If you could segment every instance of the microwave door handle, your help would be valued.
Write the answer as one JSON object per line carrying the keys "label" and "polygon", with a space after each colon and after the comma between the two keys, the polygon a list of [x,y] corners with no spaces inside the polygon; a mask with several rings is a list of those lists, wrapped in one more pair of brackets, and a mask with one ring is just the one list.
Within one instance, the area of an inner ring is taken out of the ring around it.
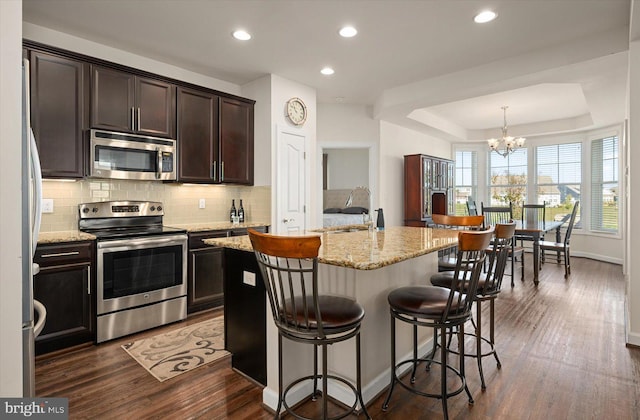
{"label": "microwave door handle", "polygon": [[156,149],[157,157],[157,162],[156,179],[160,179],[162,174],[162,153],[160,149],[158,148]]}

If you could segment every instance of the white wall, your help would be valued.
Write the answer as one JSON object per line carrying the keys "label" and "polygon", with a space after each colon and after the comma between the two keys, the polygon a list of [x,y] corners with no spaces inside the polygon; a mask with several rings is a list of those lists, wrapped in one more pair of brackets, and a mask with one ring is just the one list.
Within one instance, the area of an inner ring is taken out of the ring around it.
{"label": "white wall", "polygon": [[254,186],[263,186],[272,185],[271,175],[272,171],[272,163],[270,158],[272,147],[272,136],[271,123],[273,118],[273,114],[271,104],[271,74],[263,77],[242,86],[241,91],[242,96],[256,100],[254,111]]}
{"label": "white wall", "polygon": [[327,155],[327,189],[352,189],[358,186],[368,186],[369,182],[369,150],[361,148],[328,149],[324,147],[323,154]]}
{"label": "white wall", "polygon": [[431,137],[426,135],[385,121],[380,121],[380,145],[379,188],[380,206],[384,211],[386,226],[400,226],[404,224],[404,155],[420,153],[442,158],[451,159],[451,144],[447,141]]}
{"label": "white wall", "polygon": [[22,0],[0,1],[0,91],[0,146],[2,151],[0,157],[0,290],[0,397],[22,397],[22,363],[21,308],[22,296],[21,283],[22,279],[21,262],[21,200],[16,200],[21,194],[21,110],[22,6]]}

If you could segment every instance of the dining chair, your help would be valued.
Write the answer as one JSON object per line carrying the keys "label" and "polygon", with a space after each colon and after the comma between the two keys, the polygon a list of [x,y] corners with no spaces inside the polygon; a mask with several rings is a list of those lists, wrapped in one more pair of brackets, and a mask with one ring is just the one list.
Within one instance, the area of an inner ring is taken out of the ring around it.
{"label": "dining chair", "polygon": [[[485,207],[483,202],[481,202],[481,210],[484,221],[484,227],[490,226],[494,226],[498,224],[507,224],[513,222],[513,208],[511,203],[507,206],[489,206]],[[515,240],[511,242],[511,250],[509,255],[511,262],[511,268],[510,272],[511,282],[511,287],[514,287],[515,269],[515,263],[518,257],[521,259],[521,281],[524,281],[524,273],[525,269],[524,262],[524,247],[516,245],[516,241]],[[486,251],[492,252],[491,247]]]}
{"label": "dining chair", "polygon": [[[543,204],[527,204],[523,203],[521,210],[521,221],[524,226],[525,222],[530,223],[535,223],[542,222],[544,228],[546,212],[546,207],[547,203],[543,201]],[[531,241],[535,240],[530,235],[519,234],[516,237],[524,248],[524,241]],[[539,238],[544,241],[544,234]]]}
{"label": "dining chair", "polygon": [[[433,214],[432,217],[433,223],[433,227],[437,228],[461,230],[479,230],[482,228],[484,219],[481,215],[469,216],[459,216],[451,215]],[[455,246],[438,251],[438,271],[450,271],[455,269],[456,265],[456,260],[457,250]]]}
{"label": "dining chair", "polygon": [[[303,419],[287,402],[287,394],[293,389],[295,393],[301,382],[312,381],[311,398],[314,402],[320,395],[322,400],[320,409],[323,419],[328,419],[329,413],[327,388],[329,379],[353,392],[355,399],[353,405],[341,416],[331,418],[341,418],[351,414],[363,414],[367,419],[371,418],[366,409],[361,390],[361,358],[360,327],[365,314],[363,307],[356,301],[348,297],[320,294],[318,283],[318,254],[321,243],[320,236],[279,236],[261,233],[249,228],[248,233],[263,279],[274,322],[278,330],[278,405],[274,416],[279,420],[281,408],[296,418]],[[282,338],[296,342],[313,345],[313,374],[293,380],[285,389],[283,378],[283,369],[288,363],[283,360]],[[328,346],[355,337],[356,352],[355,365],[356,371],[355,384],[339,376],[328,373],[327,358]],[[320,348],[322,355],[321,371],[318,375],[318,352]],[[321,394],[318,389],[318,381],[321,381]]]}
{"label": "dining chair", "polygon": [[468,200],[466,203],[468,215],[474,215],[472,216],[478,215],[476,203],[474,200]]}
{"label": "dining chair", "polygon": [[[564,255],[565,279],[571,274],[570,255],[570,240],[575,221],[575,220],[579,205],[579,201],[576,201],[573,208],[565,234],[563,242],[540,241],[540,248],[544,256],[544,251],[552,251],[558,253],[558,256],[561,252]],[[558,258],[558,263],[560,263]]]}

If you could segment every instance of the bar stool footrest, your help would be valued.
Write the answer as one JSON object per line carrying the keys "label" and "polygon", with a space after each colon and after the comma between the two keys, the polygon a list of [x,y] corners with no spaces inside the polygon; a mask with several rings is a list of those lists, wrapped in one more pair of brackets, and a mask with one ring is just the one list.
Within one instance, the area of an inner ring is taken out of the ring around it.
{"label": "bar stool footrest", "polygon": [[[286,397],[291,388],[300,383],[306,381],[313,381],[315,378],[319,383],[322,379],[322,375],[309,375],[298,379],[289,384],[284,390],[282,396],[282,405],[285,411],[286,412],[295,418],[301,420],[315,420],[312,418],[304,417],[296,413],[286,402]],[[355,414],[358,415],[361,410],[357,410],[358,404],[360,400],[358,392],[355,386],[345,379],[334,375],[327,375],[327,379],[337,381],[342,383],[349,387],[354,394],[355,400],[354,404],[343,413],[333,417],[329,417],[328,420],[338,420],[346,417],[351,414]],[[308,396],[315,399],[313,395],[322,395],[322,390],[315,390]],[[328,396],[323,395],[323,399]]]}

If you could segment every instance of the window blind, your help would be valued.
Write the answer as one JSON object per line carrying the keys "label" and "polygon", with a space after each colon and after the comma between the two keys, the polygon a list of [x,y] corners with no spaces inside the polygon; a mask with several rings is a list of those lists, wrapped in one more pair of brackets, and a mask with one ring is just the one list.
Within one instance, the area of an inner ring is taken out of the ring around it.
{"label": "window blind", "polygon": [[455,191],[456,215],[467,215],[466,203],[470,198],[475,201],[477,196],[477,151],[456,151],[455,168]]}
{"label": "window blind", "polygon": [[592,141],[591,150],[591,165],[592,169],[591,186],[591,229],[597,231],[617,233],[619,226],[619,185],[618,181],[619,171],[619,159],[618,138],[615,136]]}
{"label": "window blind", "polygon": [[489,179],[489,183],[490,199],[491,205],[508,205],[510,201],[515,206],[526,200],[527,170],[527,148],[522,148],[514,151],[506,157],[490,152],[489,167],[490,174]]}
{"label": "window blind", "polygon": [[559,219],[571,211],[575,202],[581,198],[582,152],[582,143],[566,143],[552,145],[540,146],[536,148],[536,200],[538,204],[547,203],[546,217],[548,220]]}

